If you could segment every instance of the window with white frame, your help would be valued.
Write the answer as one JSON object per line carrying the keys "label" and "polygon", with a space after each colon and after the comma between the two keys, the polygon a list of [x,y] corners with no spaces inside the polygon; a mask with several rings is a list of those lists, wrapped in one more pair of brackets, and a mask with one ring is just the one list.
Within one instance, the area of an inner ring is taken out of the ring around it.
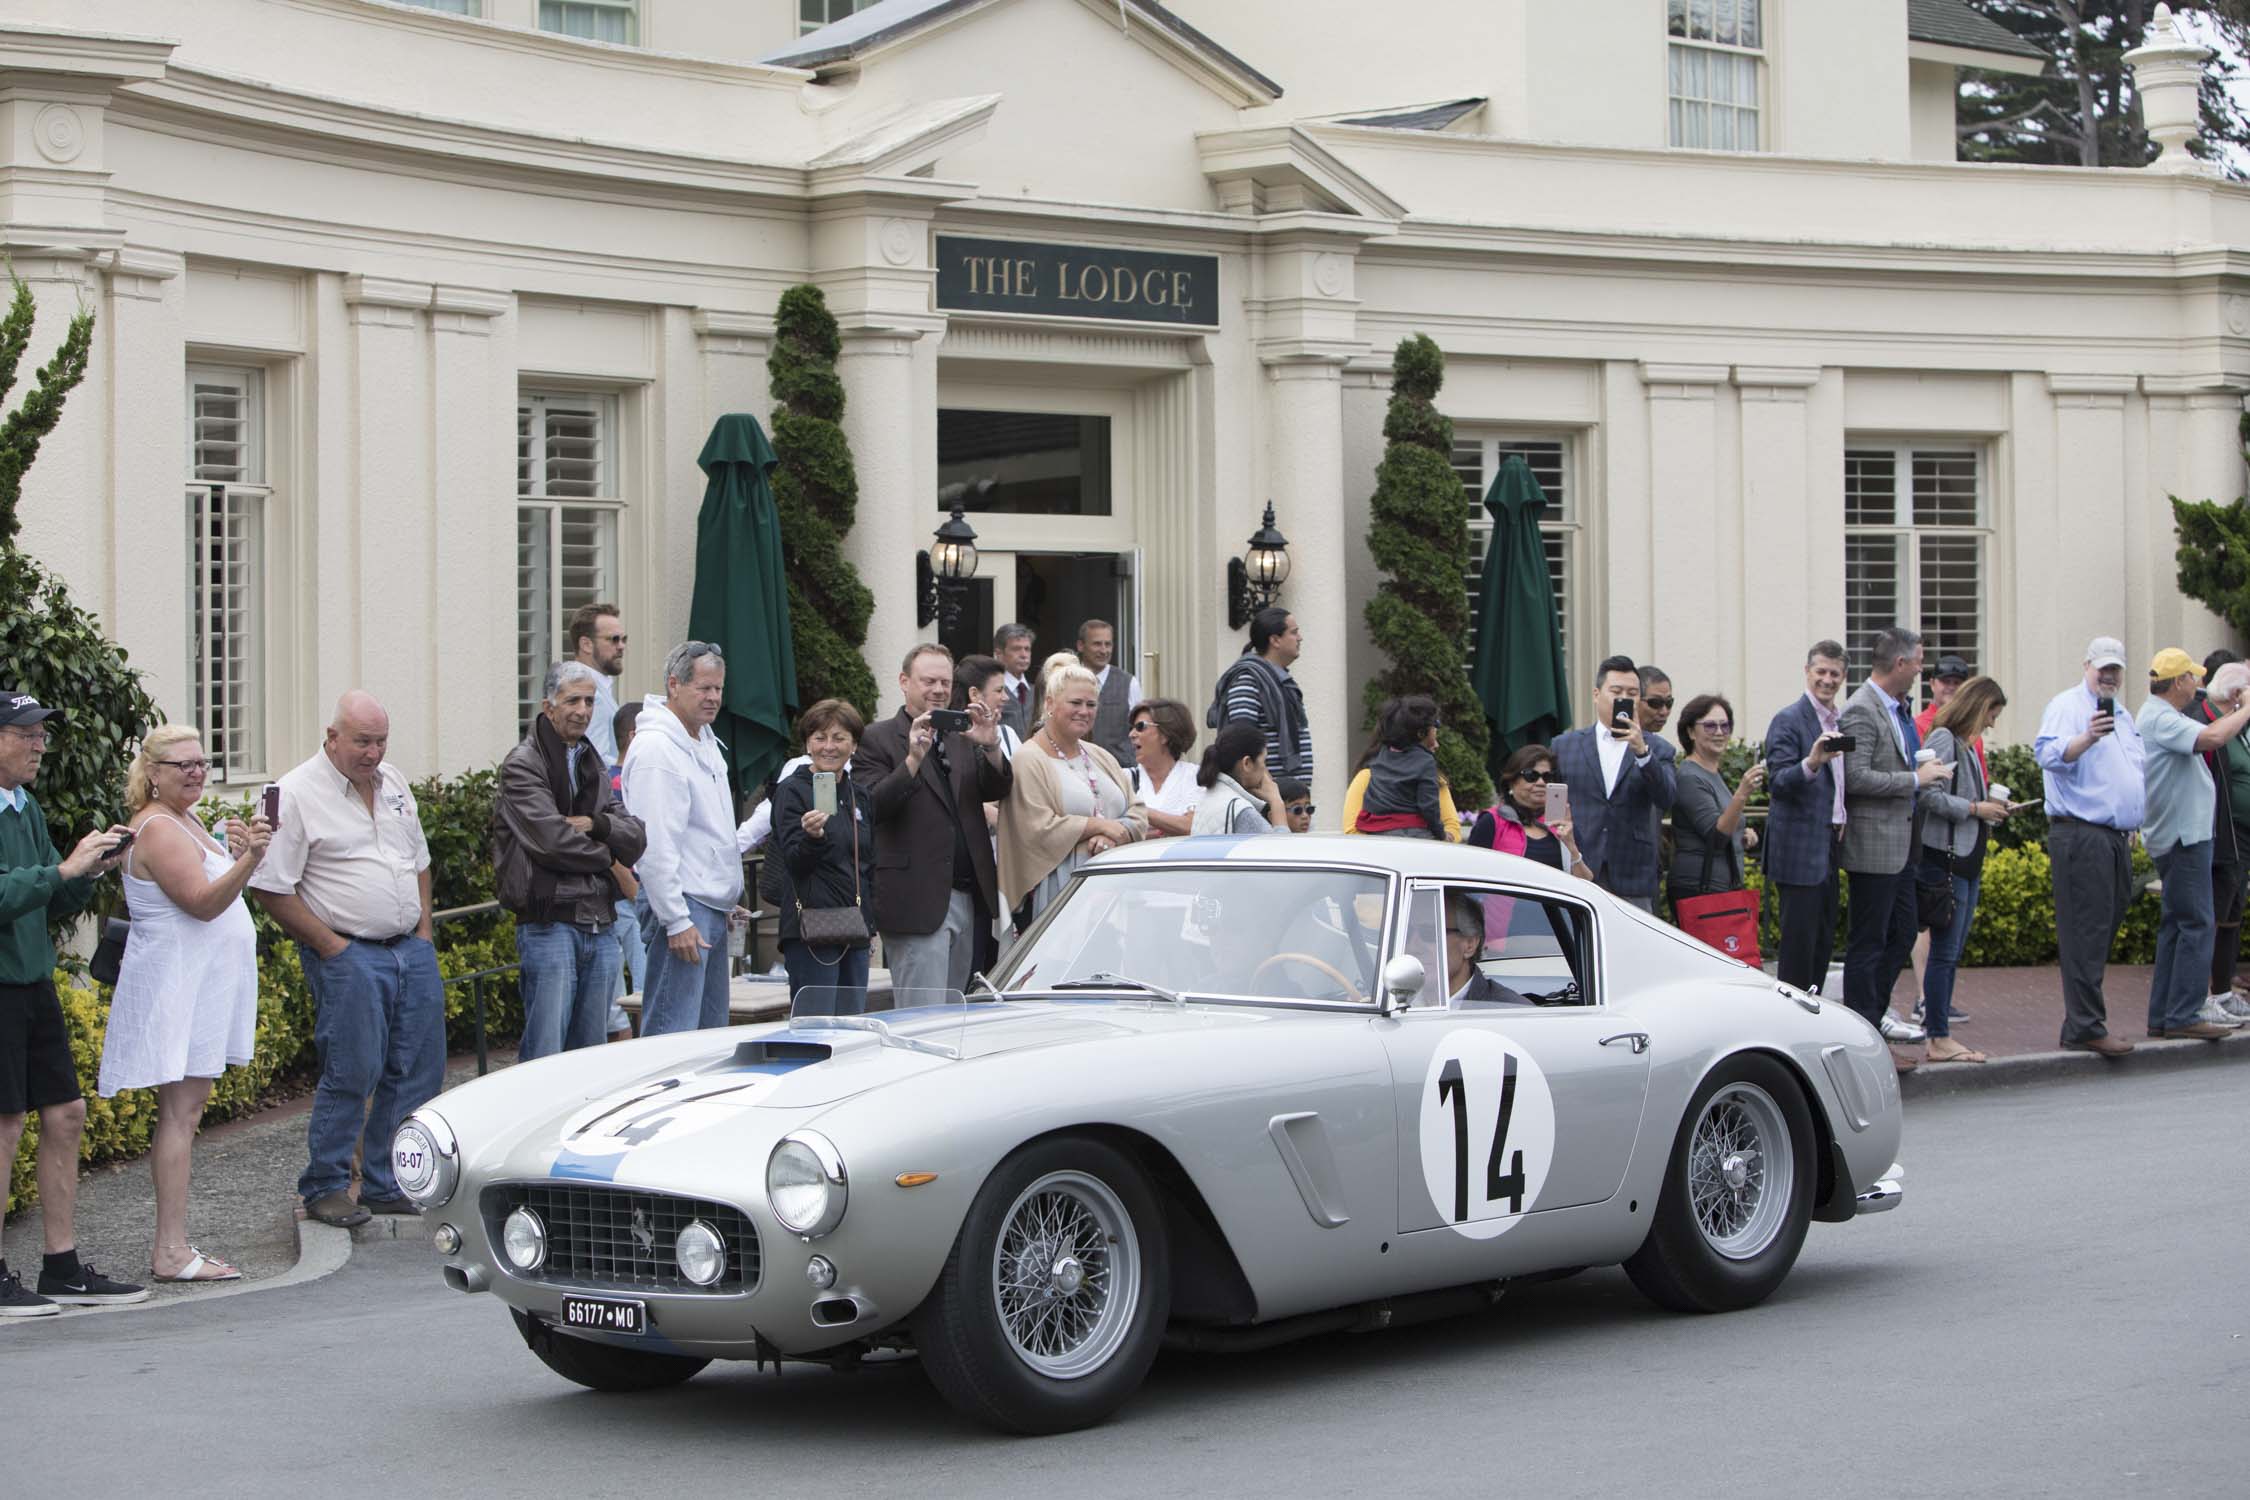
{"label": "window with white frame", "polygon": [[527,392],[518,403],[517,593],[518,597],[519,723],[525,727],[538,707],[545,672],[559,654],[561,632],[570,613],[584,604],[617,597],[620,509],[616,397],[604,395]]}
{"label": "window with white frame", "polygon": [[192,720],[202,739],[214,783],[256,779],[264,773],[264,525],[268,500],[263,371],[253,368],[190,364],[187,369],[186,451],[189,627],[193,688]]}
{"label": "window with white frame", "polygon": [[1572,441],[1567,437],[1468,434],[1457,429],[1451,463],[1462,483],[1468,511],[1470,560],[1466,580],[1471,612],[1466,663],[1473,669],[1478,648],[1476,606],[1494,524],[1482,501],[1505,460],[1511,455],[1522,456],[1549,501],[1541,526],[1547,566],[1556,597],[1557,619],[1566,670],[1572,672],[1574,586],[1578,575],[1576,559],[1581,526],[1572,467]]}
{"label": "window with white frame", "polygon": [[577,38],[626,45],[637,44],[639,0],[538,0],[538,26],[541,30]]}
{"label": "window with white frame", "polygon": [[868,8],[876,0],[797,0],[799,12],[799,35],[806,34],[848,17],[858,11]]}
{"label": "window with white frame", "polygon": [[481,0],[397,0],[400,3],[460,16],[477,17],[482,13]]}
{"label": "window with white frame", "polygon": [[1850,443],[1845,451],[1845,643],[1851,681],[1863,680],[1871,668],[1871,637],[1883,628],[1899,623],[1922,634],[1928,668],[1948,653],[1962,657],[1974,672],[1984,671],[1985,561],[1988,537],[1981,451],[1964,445]]}
{"label": "window with white frame", "polygon": [[1751,151],[1759,149],[1763,56],[1762,0],[1667,0],[1669,145],[1718,150]]}

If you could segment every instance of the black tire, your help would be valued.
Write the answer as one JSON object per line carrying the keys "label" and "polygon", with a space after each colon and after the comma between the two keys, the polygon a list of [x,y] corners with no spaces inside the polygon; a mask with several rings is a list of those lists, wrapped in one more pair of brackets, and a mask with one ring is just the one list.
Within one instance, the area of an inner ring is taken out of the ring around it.
{"label": "black tire", "polygon": [[527,1346],[552,1371],[580,1385],[602,1392],[629,1392],[665,1388],[689,1380],[711,1361],[706,1359],[625,1348],[570,1336],[519,1310],[509,1310]]}
{"label": "black tire", "polygon": [[[1065,1136],[1028,1146],[998,1166],[973,1201],[938,1282],[914,1320],[921,1362],[941,1394],[963,1413],[1005,1431],[1042,1435],[1086,1427],[1107,1417],[1139,1387],[1157,1352],[1169,1310],[1168,1248],[1160,1204],[1140,1168],[1126,1155],[1096,1140]],[[1089,1245],[1032,1240],[1027,1254],[1010,1261],[1001,1249],[1020,1205],[1029,1206],[1035,1185],[1044,1199],[1085,1210],[1084,1225],[1115,1219],[1129,1243],[1107,1236],[1083,1264],[1077,1257]],[[1013,1325],[1006,1321],[996,1283],[1004,1271],[1023,1277],[1049,1256],[1068,1256],[1091,1286],[1099,1273],[1109,1290],[1096,1306],[1091,1296],[1038,1290],[1021,1281]],[[1094,1321],[1077,1343],[1055,1330],[1061,1350],[1045,1356],[1021,1346],[1008,1330],[1038,1319],[1040,1298],[1056,1296]],[[1060,1377],[1050,1371],[1073,1360],[1086,1365]]]}
{"label": "black tire", "polygon": [[[1752,1054],[1728,1059],[1712,1071],[1697,1090],[1679,1126],[1649,1235],[1624,1267],[1636,1287],[1659,1306],[1682,1312],[1724,1312],[1752,1306],[1768,1297],[1785,1278],[1799,1254],[1810,1223],[1817,1172],[1812,1122],[1796,1076],[1774,1058]],[[1698,1131],[1721,1094],[1726,1095],[1709,1123],[1716,1132],[1731,1122],[1756,1129],[1761,1150],[1756,1183],[1731,1184],[1725,1176],[1709,1176],[1724,1160],[1708,1141],[1698,1164]],[[1784,1142],[1789,1153],[1787,1187],[1745,1200],[1744,1189],[1758,1185],[1776,1188],[1773,1150]],[[1692,1174],[1705,1174],[1712,1226],[1697,1212]],[[1723,1231],[1737,1218],[1744,1219],[1743,1231],[1731,1238]]]}

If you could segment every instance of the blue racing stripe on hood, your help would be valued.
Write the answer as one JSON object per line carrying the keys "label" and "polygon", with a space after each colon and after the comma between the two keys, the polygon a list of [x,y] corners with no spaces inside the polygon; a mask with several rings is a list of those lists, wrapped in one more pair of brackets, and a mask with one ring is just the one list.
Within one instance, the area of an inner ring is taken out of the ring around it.
{"label": "blue racing stripe on hood", "polygon": [[623,1154],[592,1156],[565,1149],[559,1153],[550,1168],[550,1178],[604,1182],[613,1182]]}

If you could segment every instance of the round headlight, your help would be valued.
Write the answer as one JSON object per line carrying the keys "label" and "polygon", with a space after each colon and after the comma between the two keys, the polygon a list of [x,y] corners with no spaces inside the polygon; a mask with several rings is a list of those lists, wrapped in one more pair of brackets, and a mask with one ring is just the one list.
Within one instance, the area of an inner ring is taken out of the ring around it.
{"label": "round headlight", "polygon": [[847,1184],[844,1165],[834,1146],[821,1135],[809,1131],[793,1133],[778,1143],[770,1155],[766,1173],[767,1198],[778,1220],[789,1230],[807,1238],[816,1238],[832,1231],[843,1218],[847,1201]]}
{"label": "round headlight", "polygon": [[722,1238],[712,1226],[698,1219],[682,1229],[675,1240],[674,1257],[681,1274],[689,1281],[700,1286],[712,1286],[722,1277],[727,1265],[727,1252]]}
{"label": "round headlight", "polygon": [[457,1144],[450,1127],[434,1113],[420,1111],[403,1123],[394,1135],[391,1152],[393,1174],[402,1193],[423,1208],[440,1207],[451,1199],[458,1183],[459,1159]]}
{"label": "round headlight", "polygon": [[543,1262],[546,1251],[546,1236],[543,1224],[538,1215],[527,1207],[519,1207],[508,1216],[503,1225],[503,1249],[510,1263],[520,1271],[536,1271]]}

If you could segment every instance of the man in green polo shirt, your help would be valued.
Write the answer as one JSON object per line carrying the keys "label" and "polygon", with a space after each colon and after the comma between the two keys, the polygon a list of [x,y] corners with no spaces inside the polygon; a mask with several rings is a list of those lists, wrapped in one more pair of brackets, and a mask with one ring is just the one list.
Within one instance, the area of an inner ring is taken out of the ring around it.
{"label": "man in green polo shirt", "polygon": [[38,1171],[45,1253],[36,1294],[0,1260],[0,1319],[55,1314],[60,1303],[112,1304],[142,1301],[148,1290],[103,1276],[77,1257],[73,1223],[79,1147],[86,1111],[53,978],[55,955],[46,927],[50,915],[71,915],[87,907],[97,877],[112,867],[124,826],[88,834],[65,859],[54,848],[43,812],[30,792],[50,736],[46,721],[62,716],[29,695],[0,688],[0,1166],[13,1163],[29,1110],[40,1112]]}

